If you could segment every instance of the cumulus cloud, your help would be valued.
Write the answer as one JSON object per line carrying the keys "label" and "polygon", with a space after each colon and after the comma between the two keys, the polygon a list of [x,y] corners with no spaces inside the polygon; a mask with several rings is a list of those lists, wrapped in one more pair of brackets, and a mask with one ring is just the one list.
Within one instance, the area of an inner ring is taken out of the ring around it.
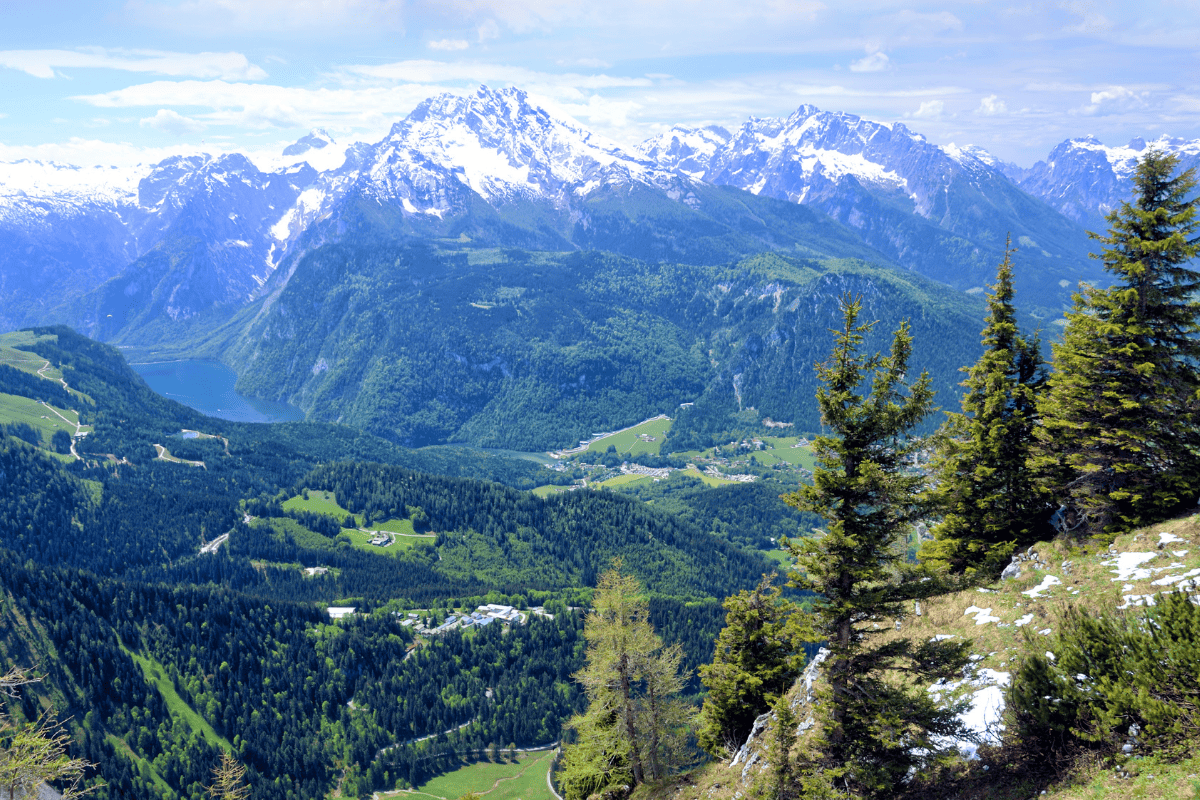
{"label": "cumulus cloud", "polygon": [[429,49],[441,51],[456,51],[468,49],[470,45],[466,40],[456,39],[442,39],[428,42],[427,46]]}
{"label": "cumulus cloud", "polygon": [[258,80],[268,77],[266,72],[250,62],[244,54],[232,52],[181,53],[149,50],[125,50],[92,48],[85,50],[16,50],[0,51],[0,66],[17,69],[39,78],[54,78],[57,69],[70,68],[95,68],[168,75],[177,77],[218,78],[229,80]]}
{"label": "cumulus cloud", "polygon": [[1120,113],[1144,108],[1146,92],[1138,92],[1123,86],[1113,86],[1102,90],[1091,92],[1090,102],[1079,110],[1086,115],[1103,115]]}
{"label": "cumulus cloud", "polygon": [[993,94],[981,98],[980,104],[975,113],[985,116],[994,116],[1002,114],[1007,111],[1006,103],[998,97],[998,95]]}
{"label": "cumulus cloud", "polygon": [[915,119],[935,119],[941,117],[944,110],[944,102],[941,100],[929,100],[921,103],[917,111],[911,113],[905,116]]}
{"label": "cumulus cloud", "polygon": [[183,135],[189,133],[194,133],[204,129],[205,125],[198,121],[182,115],[171,109],[161,109],[152,117],[142,118],[139,122],[140,127],[152,128],[175,135]]}
{"label": "cumulus cloud", "polygon": [[883,51],[879,51],[869,54],[861,59],[851,62],[849,66],[850,70],[854,72],[877,72],[889,69],[890,63],[888,56]]}

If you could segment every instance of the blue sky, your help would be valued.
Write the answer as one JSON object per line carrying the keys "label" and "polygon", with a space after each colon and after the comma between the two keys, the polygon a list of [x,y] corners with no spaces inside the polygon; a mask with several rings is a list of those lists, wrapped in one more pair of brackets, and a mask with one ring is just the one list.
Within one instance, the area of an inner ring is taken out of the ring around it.
{"label": "blue sky", "polygon": [[1200,3],[1190,0],[1022,2],[849,0],[156,0],[8,3],[0,36],[0,160],[30,157],[81,163],[124,163],[190,148],[276,151],[313,127],[325,127],[339,140],[377,140],[423,98],[443,91],[468,92],[480,83],[522,86],[550,108],[628,146],[677,123],[737,125],[749,116],[783,116],[805,103],[888,122],[899,120],[936,143],[976,144],[1027,167],[1065,138],[1090,134],[1113,146],[1137,136],[1200,137]]}

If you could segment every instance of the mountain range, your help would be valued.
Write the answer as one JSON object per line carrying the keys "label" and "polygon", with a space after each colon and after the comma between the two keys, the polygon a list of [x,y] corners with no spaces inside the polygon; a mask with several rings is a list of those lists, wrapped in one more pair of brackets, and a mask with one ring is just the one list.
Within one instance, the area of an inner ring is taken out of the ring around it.
{"label": "mountain range", "polygon": [[[1083,229],[1100,227],[1101,217],[1126,195],[1135,158],[1147,145],[1178,152],[1188,166],[1200,159],[1200,143],[1169,138],[1108,149],[1091,137],[1069,140],[1028,170],[1001,162],[980,148],[933,145],[901,123],[888,125],[804,105],[786,119],[752,118],[737,129],[675,127],[630,150],[540,108],[520,89],[479,89],[471,96],[439,95],[422,102],[379,143],[339,145],[325,131],[314,131],[286,149],[274,164],[260,166],[241,154],[177,156],[128,170],[25,161],[0,165],[0,296],[5,299],[0,325],[64,320],[104,337],[149,318],[185,319],[217,306],[236,307],[263,293],[266,281],[300,244],[315,221],[346,215],[347,207],[366,201],[416,237],[468,230],[487,243],[555,250],[603,248],[641,257],[695,261],[796,245],[753,234],[744,247],[706,259],[681,243],[630,244],[626,219],[615,225],[607,212],[615,201],[655,205],[655,226],[677,239],[696,223],[707,225],[714,187],[734,187],[749,195],[805,206],[869,254],[872,260],[917,271],[961,290],[981,289],[1009,232],[1021,248],[1032,295],[1026,305],[1054,314],[1078,279],[1096,279]],[[124,307],[122,326],[105,322],[118,295]]]}
{"label": "mountain range", "polygon": [[[1053,325],[1080,281],[1104,281],[1087,235],[1128,191],[1137,155],[1149,146],[1176,151],[1187,166],[1200,158],[1200,143],[1165,138],[1111,149],[1090,138],[1069,140],[1026,171],[973,146],[936,146],[901,123],[887,125],[806,105],[785,119],[749,119],[737,129],[676,127],[629,149],[539,107],[523,90],[481,87],[468,97],[446,94],[426,99],[376,143],[340,144],[316,129],[268,163],[237,153],[180,155],[130,170],[23,161],[0,165],[0,328],[59,321],[144,354],[217,357],[240,371],[240,391],[294,402],[319,419],[352,421],[409,445],[458,438],[481,443],[539,447],[706,394],[729,414],[764,406],[806,420],[807,413],[750,379],[806,371],[816,351],[797,351],[837,316],[825,293],[834,285],[866,287],[880,302],[885,325],[901,306],[950,315],[944,336],[974,342],[980,300],[1010,237],[1016,248],[1017,301],[1031,324]],[[625,372],[611,360],[638,351],[618,341],[625,326],[676,345],[687,375],[650,359]],[[631,394],[603,401],[600,415],[582,413],[597,403],[588,382],[621,373]],[[444,333],[459,325],[478,325],[478,309],[487,309],[486,336],[473,345]],[[515,415],[559,432],[536,437],[503,422]],[[409,310],[368,330],[383,298]],[[581,304],[567,307],[542,289],[557,285]],[[776,252],[781,267],[748,267],[763,252]],[[775,298],[769,314],[755,310],[760,297]],[[937,381],[952,388],[957,362]],[[570,426],[550,422],[561,412],[574,415]],[[566,255],[604,251],[618,260]],[[907,273],[930,282],[883,277]]]}

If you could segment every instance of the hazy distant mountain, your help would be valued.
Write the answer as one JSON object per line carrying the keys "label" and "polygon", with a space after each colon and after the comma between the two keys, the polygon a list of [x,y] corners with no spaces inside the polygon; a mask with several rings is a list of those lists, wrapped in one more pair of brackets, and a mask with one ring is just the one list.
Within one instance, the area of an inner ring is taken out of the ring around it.
{"label": "hazy distant mountain", "polygon": [[1122,147],[1108,147],[1092,136],[1070,139],[1056,146],[1045,161],[1040,161],[1030,168],[1012,176],[1023,190],[1045,201],[1061,213],[1092,230],[1105,231],[1104,217],[1121,203],[1130,199],[1132,188],[1131,178],[1139,160],[1151,148],[1177,155],[1183,168],[1200,166],[1200,140],[1185,140],[1164,135],[1151,143],[1137,137]]}
{"label": "hazy distant mountain", "polygon": [[642,144],[639,150],[664,168],[677,170],[714,184],[734,186],[754,194],[814,206],[859,232],[865,242],[900,264],[961,289],[981,288],[991,277],[1007,234],[1024,244],[1017,269],[1018,290],[1036,295],[1035,304],[1051,308],[1067,300],[1067,288],[1092,271],[1085,261],[1088,244],[1082,228],[1017,188],[1005,174],[1010,169],[980,147],[937,147],[899,123],[884,125],[851,114],[827,112],[805,104],[787,118],[752,118],[731,134],[721,129],[675,128]]}

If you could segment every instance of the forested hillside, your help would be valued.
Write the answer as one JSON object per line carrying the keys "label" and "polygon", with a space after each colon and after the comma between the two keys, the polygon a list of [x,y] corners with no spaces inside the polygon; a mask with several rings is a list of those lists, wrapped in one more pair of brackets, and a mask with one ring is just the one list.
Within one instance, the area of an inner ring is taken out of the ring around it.
{"label": "forested hillside", "polygon": [[910,318],[917,340],[939,344],[917,350],[916,366],[930,370],[943,403],[957,398],[958,367],[975,359],[982,302],[920,277],[855,261],[797,259],[768,254],[716,267],[644,262],[602,253],[561,254],[396,244],[368,239],[317,248],[302,259],[280,295],[267,303],[226,355],[240,372],[239,392],[299,404],[312,419],[341,421],[405,445],[454,440],[483,446],[530,450],[570,445],[594,432],[615,429],[690,402],[672,432],[674,450],[714,445],[730,430],[757,430],[762,417],[794,422],[801,431],[818,428],[811,365],[843,291],[860,292],[881,329]]}
{"label": "forested hillside", "polygon": [[[17,367],[0,372],[0,398],[43,398],[65,413],[79,412],[83,433],[70,442],[76,454],[51,454],[49,444],[17,422],[0,427],[0,647],[6,665],[30,667],[44,678],[7,709],[20,721],[35,718],[40,703],[68,719],[76,754],[99,765],[100,797],[199,797],[222,748],[244,763],[256,797],[323,797],[339,782],[352,793],[413,784],[459,763],[462,754],[497,745],[546,745],[580,704],[570,674],[579,667],[579,615],[566,607],[585,602],[595,577],[616,556],[626,556],[655,593],[654,615],[694,668],[708,659],[720,617],[718,599],[756,581],[769,563],[718,534],[715,514],[679,519],[637,500],[605,492],[576,492],[545,499],[481,476],[523,486],[560,479],[539,464],[463,449],[407,450],[353,429],[320,423],[253,425],[210,419],[150,392],[116,351],[58,327],[8,335],[4,351]],[[543,616],[523,611],[525,624],[415,638],[408,614],[433,622],[483,602],[544,603],[554,610]],[[415,530],[384,550],[354,541],[361,529]],[[338,514],[308,510],[301,501],[311,492],[337,498]],[[326,605],[356,605],[357,615],[332,625],[324,611]]]}

